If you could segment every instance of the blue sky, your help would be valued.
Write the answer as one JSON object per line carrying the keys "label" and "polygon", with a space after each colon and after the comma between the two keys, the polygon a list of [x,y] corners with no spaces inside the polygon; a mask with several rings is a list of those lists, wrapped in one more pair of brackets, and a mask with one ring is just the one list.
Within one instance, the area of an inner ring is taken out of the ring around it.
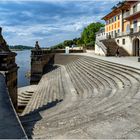
{"label": "blue sky", "polygon": [[108,13],[113,6],[119,1],[117,0],[80,0],[25,0],[0,0],[0,24],[3,28],[3,34],[8,44],[13,45],[19,44],[26,45],[34,46],[36,40],[38,40],[41,47],[48,47],[55,44],[59,43],[67,39],[72,39],[79,36],[84,27],[93,22],[104,22],[100,20],[104,15]]}

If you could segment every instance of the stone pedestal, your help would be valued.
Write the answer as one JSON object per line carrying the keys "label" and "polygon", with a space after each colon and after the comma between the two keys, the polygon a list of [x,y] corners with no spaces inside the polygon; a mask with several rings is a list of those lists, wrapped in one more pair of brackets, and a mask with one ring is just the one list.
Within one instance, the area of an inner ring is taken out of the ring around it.
{"label": "stone pedestal", "polygon": [[44,73],[44,70],[45,66],[49,64],[49,63],[53,63],[54,55],[53,53],[50,53],[50,50],[44,50],[40,49],[36,50],[38,49],[33,49],[31,52],[31,77],[30,82],[31,84],[35,84],[38,83]]}

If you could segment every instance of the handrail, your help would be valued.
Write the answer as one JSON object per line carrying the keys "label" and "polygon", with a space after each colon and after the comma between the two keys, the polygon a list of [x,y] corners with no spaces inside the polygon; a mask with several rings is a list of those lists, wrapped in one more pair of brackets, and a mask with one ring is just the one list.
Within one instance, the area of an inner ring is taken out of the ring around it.
{"label": "handrail", "polygon": [[105,54],[106,56],[107,54],[107,49],[105,45],[100,41],[99,41],[97,38],[95,43],[100,47],[101,47],[101,48]]}

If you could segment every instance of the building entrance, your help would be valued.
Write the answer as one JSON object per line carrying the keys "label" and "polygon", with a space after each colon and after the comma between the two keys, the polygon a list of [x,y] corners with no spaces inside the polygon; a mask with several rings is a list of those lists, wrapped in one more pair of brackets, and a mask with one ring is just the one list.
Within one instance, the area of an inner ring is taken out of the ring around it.
{"label": "building entrance", "polygon": [[133,55],[136,56],[140,56],[140,43],[138,38],[136,38],[133,42]]}

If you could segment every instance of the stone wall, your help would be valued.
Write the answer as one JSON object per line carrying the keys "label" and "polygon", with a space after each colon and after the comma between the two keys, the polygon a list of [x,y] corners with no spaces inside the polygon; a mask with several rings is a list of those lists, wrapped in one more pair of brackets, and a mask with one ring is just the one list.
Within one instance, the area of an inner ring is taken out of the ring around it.
{"label": "stone wall", "polygon": [[14,106],[17,110],[17,72],[18,68],[15,62],[15,59],[16,53],[12,52],[2,52],[4,53],[0,53],[0,72],[4,74],[5,75],[6,83],[8,88],[9,94],[13,103]]}
{"label": "stone wall", "polygon": [[[133,47],[132,38],[129,36],[125,36],[123,37],[115,38],[117,44],[125,50],[127,51],[130,56],[133,56]],[[125,40],[125,44],[123,44],[123,38]]]}
{"label": "stone wall", "polygon": [[18,68],[15,62],[16,53],[10,51],[6,42],[2,35],[2,29],[0,26],[0,72],[4,74],[5,75],[6,83],[8,88],[9,94],[13,103],[14,106],[17,110],[17,72]]}

